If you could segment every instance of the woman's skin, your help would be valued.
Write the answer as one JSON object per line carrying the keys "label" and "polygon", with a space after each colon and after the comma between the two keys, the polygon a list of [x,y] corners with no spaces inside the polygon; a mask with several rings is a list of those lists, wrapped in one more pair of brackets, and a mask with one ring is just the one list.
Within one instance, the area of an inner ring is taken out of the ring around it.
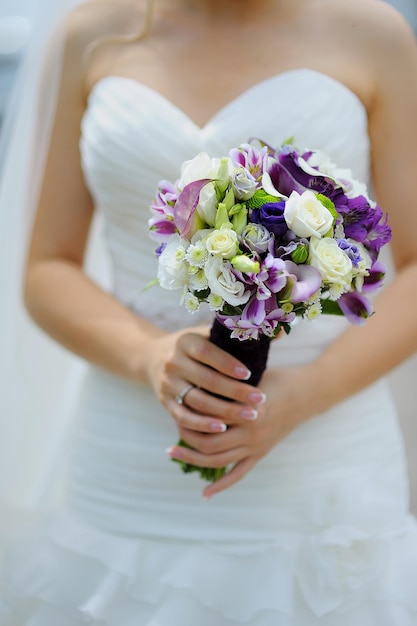
{"label": "woman's skin", "polygon": [[[144,11],[138,0],[124,3],[99,0],[77,10],[65,25],[66,47],[62,81],[52,139],[29,257],[25,293],[27,308],[38,324],[69,349],[97,365],[125,378],[149,385],[176,422],[180,436],[195,449],[189,450],[173,445],[168,455],[200,466],[215,467],[234,465],[226,476],[203,490],[207,498],[233,485],[293,429],[378,379],[417,350],[417,205],[414,182],[417,171],[417,47],[412,32],[396,12],[378,0],[199,0],[155,0],[154,28],[149,36],[141,41],[97,46],[86,67],[85,52],[91,42],[116,34],[131,35],[142,27]],[[82,175],[78,145],[80,124],[89,90],[98,79],[110,73],[133,78],[160,92],[202,127],[220,108],[259,81],[292,68],[313,68],[342,82],[359,97],[367,110],[372,148],[372,169],[376,199],[388,214],[394,234],[392,248],[398,276],[375,301],[376,313],[363,328],[351,327],[313,363],[295,367],[266,370],[258,389],[245,384],[246,368],[207,340],[207,329],[196,328],[169,334],[138,317],[94,284],[82,272],[82,261],[94,207]],[[188,392],[185,405],[179,406],[174,397],[191,383],[199,387]],[[237,402],[231,403],[206,393],[211,391]],[[230,427],[219,433],[223,423]]]}

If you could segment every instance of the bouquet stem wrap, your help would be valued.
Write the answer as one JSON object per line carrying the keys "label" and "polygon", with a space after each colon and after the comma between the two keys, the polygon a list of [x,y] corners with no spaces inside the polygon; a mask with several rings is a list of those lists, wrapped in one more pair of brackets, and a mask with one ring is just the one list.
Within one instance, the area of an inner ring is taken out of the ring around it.
{"label": "bouquet stem wrap", "polygon": [[[266,368],[270,346],[271,338],[261,333],[257,339],[248,339],[244,341],[235,338],[231,338],[229,329],[222,324],[216,317],[211,328],[209,340],[211,342],[236,358],[247,367],[251,372],[250,378],[245,382],[254,386],[257,386]],[[184,473],[199,472],[202,478],[210,482],[214,482],[223,476],[226,472],[228,468],[206,468],[194,466],[174,459],[174,461],[179,462]],[[186,447],[191,447],[185,442],[180,440],[179,445]]]}
{"label": "bouquet stem wrap", "polygon": [[251,376],[246,382],[254,386],[257,386],[266,367],[271,339],[271,338],[261,333],[257,339],[249,339],[242,341],[236,338],[231,338],[230,334],[230,330],[215,319],[210,332],[210,341],[236,358],[245,365],[246,365],[251,372]]}

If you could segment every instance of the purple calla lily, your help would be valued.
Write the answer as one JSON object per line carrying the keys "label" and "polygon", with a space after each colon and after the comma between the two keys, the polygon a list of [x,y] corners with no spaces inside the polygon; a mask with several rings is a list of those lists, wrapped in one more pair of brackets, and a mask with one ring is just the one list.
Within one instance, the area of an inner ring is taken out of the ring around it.
{"label": "purple calla lily", "polygon": [[366,297],[356,291],[344,293],[337,301],[340,309],[351,324],[358,325],[364,325],[367,318],[373,314],[373,305]]}
{"label": "purple calla lily", "polygon": [[202,227],[201,220],[196,210],[198,204],[200,192],[205,185],[210,182],[210,179],[202,179],[193,182],[185,186],[179,196],[173,210],[174,218],[175,223],[182,237],[190,239],[193,234],[197,231],[199,227]]}
{"label": "purple calla lily", "polygon": [[362,292],[369,293],[378,290],[382,286],[383,282],[386,272],[386,268],[384,264],[380,261],[376,261],[373,265],[369,271],[369,275],[364,277],[364,282],[362,288]]}

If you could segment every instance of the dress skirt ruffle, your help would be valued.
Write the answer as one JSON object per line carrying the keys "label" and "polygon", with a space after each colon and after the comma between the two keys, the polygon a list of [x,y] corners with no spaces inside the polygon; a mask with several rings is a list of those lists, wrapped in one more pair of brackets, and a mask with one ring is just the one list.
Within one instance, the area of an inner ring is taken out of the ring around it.
{"label": "dress skirt ruffle", "polygon": [[334,526],[307,536],[290,533],[274,544],[167,541],[119,537],[90,528],[83,523],[60,514],[52,516],[40,532],[35,529],[7,548],[5,555],[4,603],[0,605],[0,626],[80,626],[89,623],[100,626],[316,626],[417,626],[417,525],[411,518],[406,520],[403,527],[373,536],[357,528],[346,526]]}

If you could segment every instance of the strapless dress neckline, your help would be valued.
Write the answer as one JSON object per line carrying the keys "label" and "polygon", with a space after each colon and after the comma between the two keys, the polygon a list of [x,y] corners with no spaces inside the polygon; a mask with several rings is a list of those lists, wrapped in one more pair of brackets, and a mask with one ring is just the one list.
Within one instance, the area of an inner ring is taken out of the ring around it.
{"label": "strapless dress neckline", "polygon": [[246,88],[215,111],[204,124],[199,124],[194,121],[192,117],[170,99],[157,90],[143,83],[137,78],[121,75],[111,74],[98,79],[91,88],[89,96],[93,96],[96,90],[102,89],[104,85],[120,82],[130,83],[138,92],[142,91],[147,93],[150,98],[154,100],[158,100],[166,107],[170,108],[194,126],[199,131],[204,132],[206,128],[212,125],[223,113],[228,111],[247,97],[270,88],[275,89],[277,83],[289,77],[300,79],[307,75],[314,76],[316,80],[321,81],[325,84],[330,83],[349,99],[356,103],[365,115],[367,115],[366,107],[358,95],[350,88],[341,81],[321,71],[306,67],[299,67],[282,71],[260,80]]}

